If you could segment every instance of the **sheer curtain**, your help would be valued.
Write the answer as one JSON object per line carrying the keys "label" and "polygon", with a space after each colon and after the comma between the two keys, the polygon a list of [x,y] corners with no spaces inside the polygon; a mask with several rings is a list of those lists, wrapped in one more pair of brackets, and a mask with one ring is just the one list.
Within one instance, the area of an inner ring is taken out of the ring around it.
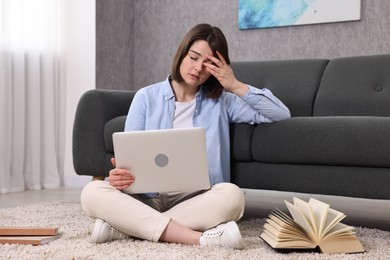
{"label": "sheer curtain", "polygon": [[63,182],[65,139],[65,100],[64,53],[61,37],[62,28],[63,4],[62,0],[0,0],[0,97],[0,193],[4,193],[28,190],[35,190],[59,187]]}

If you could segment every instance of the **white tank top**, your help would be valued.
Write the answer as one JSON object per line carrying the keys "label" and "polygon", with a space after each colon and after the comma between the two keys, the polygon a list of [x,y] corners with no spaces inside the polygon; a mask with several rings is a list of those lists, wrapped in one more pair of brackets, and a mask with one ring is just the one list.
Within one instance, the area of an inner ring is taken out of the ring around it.
{"label": "white tank top", "polygon": [[173,123],[173,128],[186,128],[193,127],[193,116],[195,109],[195,102],[196,98],[191,101],[187,102],[175,102],[175,111]]}

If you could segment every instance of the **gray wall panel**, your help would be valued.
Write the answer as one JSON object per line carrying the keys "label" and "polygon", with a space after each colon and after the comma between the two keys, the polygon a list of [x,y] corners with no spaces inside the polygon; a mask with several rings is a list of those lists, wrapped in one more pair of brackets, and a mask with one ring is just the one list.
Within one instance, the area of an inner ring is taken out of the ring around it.
{"label": "gray wall panel", "polygon": [[134,10],[134,2],[127,0],[97,0],[96,3],[96,88],[101,89],[128,89],[132,88],[134,75],[133,71],[134,34],[133,30]]}
{"label": "gray wall panel", "polygon": [[[97,56],[104,56],[97,60],[97,74],[102,73],[100,80],[97,75],[97,81],[102,80],[104,84],[97,82],[98,87],[126,89],[138,89],[149,84],[165,79],[170,70],[171,62],[178,45],[185,33],[195,24],[204,22],[219,26],[224,32],[229,42],[231,61],[258,60],[271,60],[305,58],[332,58],[346,56],[364,55],[390,53],[390,0],[362,0],[362,16],[360,21],[263,29],[239,30],[237,22],[238,10],[238,0],[200,0],[196,1],[182,0],[135,0],[107,1],[118,3],[116,9],[98,10],[106,5],[107,0],[96,0],[103,3],[97,5],[97,13],[103,11],[106,15],[96,16],[99,20],[101,16],[105,19],[104,28],[113,27],[118,34],[123,36],[128,31],[133,43],[116,46],[117,41],[113,39],[103,46],[97,46]],[[118,17],[122,7],[134,8],[128,13],[133,14],[133,19],[119,19],[107,18],[113,16]],[[102,62],[107,62],[104,58],[108,54],[112,59],[110,64],[125,64],[127,68],[98,64]],[[100,34],[99,28],[97,28],[97,40],[109,36]],[[118,51],[126,47],[124,52],[131,55],[121,55]],[[121,26],[116,23],[133,24],[128,30],[126,25]],[[103,22],[97,21],[97,27],[101,26]],[[114,22],[113,26],[105,23]],[[109,35],[115,38],[115,34]]]}

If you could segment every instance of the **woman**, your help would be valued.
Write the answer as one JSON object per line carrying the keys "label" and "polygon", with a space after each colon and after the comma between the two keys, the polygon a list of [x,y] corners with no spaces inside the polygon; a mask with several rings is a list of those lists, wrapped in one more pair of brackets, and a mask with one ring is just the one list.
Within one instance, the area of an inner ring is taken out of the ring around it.
{"label": "woman", "polygon": [[[268,90],[249,86],[237,80],[229,64],[228,47],[225,37],[220,29],[207,24],[199,24],[191,29],[183,39],[174,57],[171,74],[165,81],[149,86],[138,91],[133,100],[126,120],[125,131],[161,129],[187,127],[205,127],[210,178],[212,185],[212,189],[189,193],[169,193],[128,195],[120,191],[137,181],[129,170],[115,168],[109,172],[108,181],[92,181],[83,190],[81,196],[82,207],[87,214],[96,219],[90,242],[99,243],[131,236],[148,240],[197,245],[221,245],[242,250],[244,243],[236,222],[243,216],[245,199],[242,191],[235,185],[230,183],[230,164],[229,123],[247,123],[252,124],[269,123],[290,118],[290,113],[287,107]],[[111,160],[115,167],[115,158]]]}

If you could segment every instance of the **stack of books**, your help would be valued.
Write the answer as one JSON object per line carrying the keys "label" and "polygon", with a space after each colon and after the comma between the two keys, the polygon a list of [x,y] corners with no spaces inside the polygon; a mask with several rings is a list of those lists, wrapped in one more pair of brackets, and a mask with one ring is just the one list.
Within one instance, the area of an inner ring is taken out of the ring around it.
{"label": "stack of books", "polygon": [[270,214],[267,219],[260,237],[273,248],[284,251],[304,249],[310,250],[315,249],[327,254],[342,253],[356,253],[365,252],[364,248],[356,236],[353,227],[340,223],[347,215],[333,209],[327,204],[312,198],[307,202],[293,197],[293,204],[287,201],[285,203],[292,217],[277,209]]}
{"label": "stack of books", "polygon": [[45,244],[53,240],[57,239],[60,235],[58,232],[58,228],[50,227],[0,227],[0,244],[25,244],[40,245]]}

